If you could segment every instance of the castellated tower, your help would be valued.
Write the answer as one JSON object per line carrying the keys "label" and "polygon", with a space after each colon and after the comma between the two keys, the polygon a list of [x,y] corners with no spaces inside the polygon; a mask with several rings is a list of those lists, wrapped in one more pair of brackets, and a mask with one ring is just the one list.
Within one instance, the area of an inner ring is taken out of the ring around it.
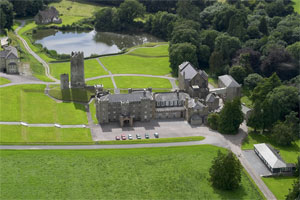
{"label": "castellated tower", "polygon": [[74,88],[81,88],[85,87],[84,70],[84,57],[83,52],[72,52],[71,55],[71,87]]}

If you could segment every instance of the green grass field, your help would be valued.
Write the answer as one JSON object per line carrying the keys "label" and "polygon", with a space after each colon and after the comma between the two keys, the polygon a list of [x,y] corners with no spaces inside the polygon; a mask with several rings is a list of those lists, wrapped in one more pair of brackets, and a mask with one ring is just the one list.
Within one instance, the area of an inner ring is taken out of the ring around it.
{"label": "green grass field", "polygon": [[49,123],[72,124],[87,124],[87,118],[84,105],[73,103],[57,103],[53,100],[44,94],[45,85],[19,85],[17,86],[13,86],[2,88],[0,90],[0,121],[23,121],[29,123]]}
{"label": "green grass field", "polygon": [[10,83],[11,81],[5,78],[1,77],[0,78],[0,85],[2,85]]}
{"label": "green grass field", "polygon": [[268,178],[262,178],[262,179],[268,187],[271,190],[278,200],[283,200],[287,199],[284,197],[289,193],[289,189],[291,189],[294,181],[298,178],[296,177],[270,177]]}
{"label": "green grass field", "polygon": [[224,149],[208,145],[203,145],[199,146],[133,149],[99,150],[39,150],[23,151],[5,150],[1,151],[0,182],[1,191],[0,196],[1,199],[262,199],[256,188],[246,176],[242,173],[242,185],[237,191],[223,191],[212,188],[208,180],[208,173],[212,160],[217,154],[218,150],[226,151]]}
{"label": "green grass field", "polygon": [[171,73],[171,70],[169,66],[169,58],[167,57],[155,57],[157,58],[147,57],[149,58],[144,57],[128,55],[124,55],[119,55],[115,56],[101,57],[100,59],[104,66],[114,74],[127,74],[125,73],[134,74],[142,74],[161,75],[165,75]]}
{"label": "green grass field", "polygon": [[[87,60],[84,60],[84,68],[85,78],[89,78],[108,74],[109,73],[105,71],[97,61],[96,59],[91,59]],[[51,75],[58,79],[60,79],[60,75],[64,73],[68,73],[70,76],[70,62],[64,62],[60,63],[54,63],[50,64],[50,71]]]}
{"label": "green grass field", "polygon": [[67,101],[72,101],[83,102],[85,103],[89,101],[92,95],[94,95],[94,93],[95,92],[84,89],[76,88],[61,90],[60,85],[51,85],[49,92],[49,95],[57,99]]}
{"label": "green grass field", "polygon": [[299,15],[300,13],[300,1],[298,0],[292,0],[294,3],[294,11],[298,13]]}
{"label": "green grass field", "polygon": [[150,47],[146,48],[145,46],[143,49],[143,47],[135,49],[127,54],[136,56],[145,57],[168,57],[169,55],[168,49],[169,45],[165,44],[167,45],[162,45],[154,47]]}
{"label": "green grass field", "polygon": [[103,84],[104,88],[114,88],[113,84],[111,80],[111,78],[100,78],[102,79],[98,79],[87,81],[86,82],[87,85]]}
{"label": "green grass field", "polygon": [[78,128],[67,128],[45,127],[26,127],[19,125],[0,125],[0,144],[41,144],[45,143],[50,144],[92,144],[94,143],[91,136],[90,129]]}
{"label": "green grass field", "polygon": [[118,77],[114,77],[116,84],[118,88],[146,88],[150,87],[155,88],[172,88],[172,86],[169,80],[167,79],[160,78],[144,77],[126,76],[122,76]]}
{"label": "green grass field", "polygon": [[89,18],[95,15],[93,13],[101,9],[100,5],[95,4],[91,4],[78,2],[69,0],[63,0],[60,2],[56,3],[52,3],[48,6],[54,6],[59,12],[61,16],[60,17],[62,20],[62,24],[58,24],[58,26],[67,25],[71,25],[71,24],[80,20],[84,18]]}

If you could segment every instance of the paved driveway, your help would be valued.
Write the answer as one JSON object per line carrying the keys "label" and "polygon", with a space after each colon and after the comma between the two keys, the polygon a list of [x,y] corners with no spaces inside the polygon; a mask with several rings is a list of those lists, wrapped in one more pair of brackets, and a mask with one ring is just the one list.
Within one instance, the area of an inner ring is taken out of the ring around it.
{"label": "paved driveway", "polygon": [[258,175],[263,176],[267,176],[271,175],[271,173],[265,165],[261,160],[256,154],[254,151],[255,150],[245,150],[242,152],[245,157],[246,158],[248,162],[256,172]]}

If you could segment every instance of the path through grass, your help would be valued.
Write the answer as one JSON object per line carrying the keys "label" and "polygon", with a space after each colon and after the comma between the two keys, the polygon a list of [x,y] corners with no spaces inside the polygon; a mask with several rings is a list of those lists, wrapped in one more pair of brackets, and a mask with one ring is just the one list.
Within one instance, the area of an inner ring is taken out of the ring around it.
{"label": "path through grass", "polygon": [[224,191],[213,189],[208,181],[208,173],[212,160],[217,154],[218,150],[226,151],[224,149],[208,145],[202,145],[200,146],[156,148],[132,149],[98,150],[45,150],[15,151],[11,150],[1,151],[0,182],[1,191],[0,198],[5,199],[123,199],[260,199],[262,198],[253,185],[242,173],[242,185],[237,191]]}

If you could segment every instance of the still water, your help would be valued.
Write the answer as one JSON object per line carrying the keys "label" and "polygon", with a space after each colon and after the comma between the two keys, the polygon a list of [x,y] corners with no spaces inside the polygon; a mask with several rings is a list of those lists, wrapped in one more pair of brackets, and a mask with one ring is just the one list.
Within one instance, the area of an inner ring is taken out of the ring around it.
{"label": "still water", "polygon": [[150,42],[162,42],[162,40],[155,37],[151,35],[145,33],[132,35],[107,32],[96,32],[95,30],[87,32],[65,32],[59,31],[52,29],[48,29],[44,30],[39,30],[33,34],[33,38],[36,42],[41,44],[45,47],[50,50],[56,50],[60,54],[69,54],[73,51],[83,51],[86,58],[92,54],[96,54],[100,55],[120,52],[122,49]]}

